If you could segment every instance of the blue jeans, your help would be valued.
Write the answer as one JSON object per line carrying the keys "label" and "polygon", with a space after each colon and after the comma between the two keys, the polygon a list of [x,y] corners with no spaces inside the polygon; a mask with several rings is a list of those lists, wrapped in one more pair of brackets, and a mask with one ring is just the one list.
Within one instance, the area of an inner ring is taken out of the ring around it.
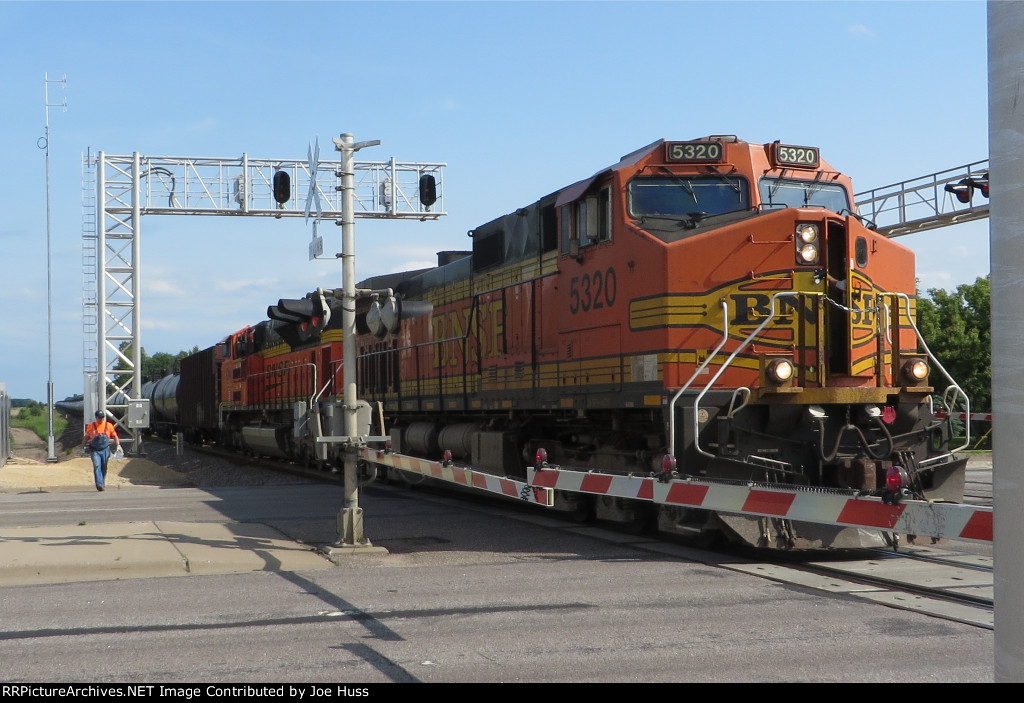
{"label": "blue jeans", "polygon": [[110,455],[109,447],[102,450],[91,450],[91,458],[93,463],[95,482],[97,487],[104,487],[108,462]]}

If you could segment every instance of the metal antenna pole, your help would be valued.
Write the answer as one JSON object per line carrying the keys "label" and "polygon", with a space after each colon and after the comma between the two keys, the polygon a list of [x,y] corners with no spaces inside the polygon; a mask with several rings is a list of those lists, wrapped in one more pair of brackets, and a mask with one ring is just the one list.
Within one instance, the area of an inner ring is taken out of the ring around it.
{"label": "metal antenna pole", "polygon": [[53,415],[54,405],[52,354],[52,283],[51,260],[51,225],[49,147],[49,107],[62,107],[62,111],[66,111],[66,99],[57,105],[49,103],[48,90],[50,82],[61,83],[63,88],[66,84],[66,75],[59,80],[50,80],[47,73],[44,73],[44,94],[45,124],[44,135],[36,144],[45,151],[46,213],[47,265],[47,328],[48,362],[47,401],[48,417],[47,462],[56,462]]}

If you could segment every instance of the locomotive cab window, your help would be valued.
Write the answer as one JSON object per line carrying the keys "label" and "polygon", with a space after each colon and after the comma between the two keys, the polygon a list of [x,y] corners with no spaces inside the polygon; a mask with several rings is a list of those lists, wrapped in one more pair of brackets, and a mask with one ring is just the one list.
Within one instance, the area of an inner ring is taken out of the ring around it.
{"label": "locomotive cab window", "polygon": [[635,178],[629,185],[629,214],[635,218],[666,218],[675,219],[695,225],[705,218],[750,209],[750,200],[747,182],[741,178],[721,176],[712,177],[674,176]]}
{"label": "locomotive cab window", "polygon": [[830,184],[816,181],[774,178],[762,178],[759,187],[762,204],[767,207],[820,207],[836,213],[851,212],[848,194],[845,188],[839,184]]}
{"label": "locomotive cab window", "polygon": [[575,254],[580,247],[584,247],[611,239],[611,199],[610,188],[604,188],[562,207],[560,212],[561,224],[560,233],[562,252]]}

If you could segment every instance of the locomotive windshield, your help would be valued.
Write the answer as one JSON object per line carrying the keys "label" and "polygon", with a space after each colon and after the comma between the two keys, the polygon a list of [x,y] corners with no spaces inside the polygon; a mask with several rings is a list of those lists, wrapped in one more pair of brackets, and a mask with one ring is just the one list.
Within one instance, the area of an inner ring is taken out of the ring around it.
{"label": "locomotive windshield", "polygon": [[747,182],[742,178],[718,176],[712,178],[668,175],[663,177],[635,178],[629,185],[629,213],[636,218],[652,217],[673,218],[690,220],[744,210],[750,208],[750,201]]}
{"label": "locomotive windshield", "polygon": [[767,207],[821,207],[836,213],[851,212],[847,191],[841,184],[830,184],[814,181],[773,178],[762,178],[759,187],[762,203]]}

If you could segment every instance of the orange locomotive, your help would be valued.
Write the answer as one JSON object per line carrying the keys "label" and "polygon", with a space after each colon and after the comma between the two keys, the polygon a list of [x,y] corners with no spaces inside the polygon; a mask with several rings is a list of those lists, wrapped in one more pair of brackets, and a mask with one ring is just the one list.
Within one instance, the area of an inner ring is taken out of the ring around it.
{"label": "orange locomotive", "polygon": [[[966,463],[950,451],[950,424],[933,416],[929,374],[936,365],[916,331],[914,257],[908,249],[874,232],[856,216],[850,179],[829,167],[815,147],[747,143],[730,135],[690,141],[652,143],[588,178],[472,230],[472,252],[443,252],[439,267],[364,280],[358,309],[358,395],[383,415],[396,452],[436,459],[444,452],[478,470],[520,478],[541,448],[552,464],[596,472],[646,474],[650,472],[866,492],[883,491],[887,471],[902,466],[915,493],[929,499],[961,500]],[[222,373],[223,426],[238,446],[332,462],[330,451],[316,451],[316,436],[340,434],[333,419],[340,389],[341,338],[336,316],[321,333],[309,328],[283,346],[276,332],[297,333],[285,314],[229,338]],[[556,506],[623,522],[657,517],[662,529],[724,533],[754,544],[766,544],[761,520],[558,492]],[[800,524],[775,527],[784,546],[858,546],[866,542],[861,530]],[[963,394],[950,378],[952,404]]]}

